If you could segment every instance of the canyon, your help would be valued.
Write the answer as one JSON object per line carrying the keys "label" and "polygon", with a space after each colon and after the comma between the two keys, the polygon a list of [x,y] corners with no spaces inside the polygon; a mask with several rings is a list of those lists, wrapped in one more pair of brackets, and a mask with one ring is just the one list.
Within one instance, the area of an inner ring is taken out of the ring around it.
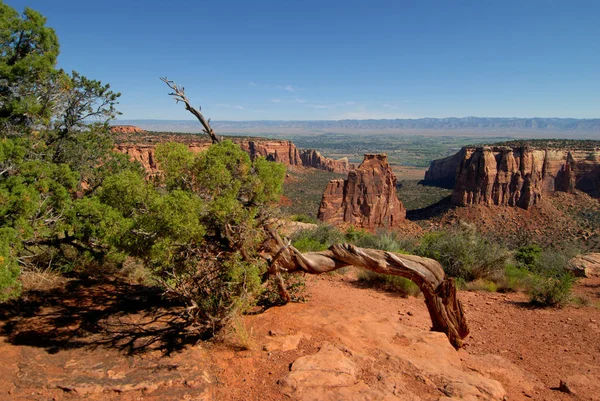
{"label": "canyon", "polygon": [[475,204],[507,206],[516,206],[526,209],[537,203],[545,196],[558,191],[569,192],[575,189],[583,191],[594,197],[600,197],[600,149],[596,148],[586,149],[536,148],[529,146],[480,146],[478,147],[464,147],[455,155],[442,159],[432,161],[423,181],[427,184],[453,187],[452,204],[460,206]]}
{"label": "canyon", "polygon": [[[268,160],[285,164],[289,168],[313,168],[335,173],[346,174],[354,168],[353,164],[348,162],[347,158],[335,160],[324,156],[314,149],[299,150],[292,141],[284,140],[274,140],[262,138],[232,137],[225,139],[230,139],[238,145],[253,158],[258,157],[264,157]],[[145,136],[143,131],[136,131],[129,127],[125,127],[130,131],[119,128],[125,134],[143,134],[141,135],[125,135],[118,140],[115,147],[116,151],[127,155],[133,160],[140,162],[147,171],[152,174],[160,169],[155,156],[155,148],[157,144],[172,141],[186,144],[192,152],[197,153],[207,149],[211,144],[210,139],[195,135],[158,135],[147,132]]]}
{"label": "canyon", "polygon": [[338,226],[347,226],[351,225],[362,228],[369,228],[384,227],[389,228],[396,227],[405,219],[406,211],[396,194],[396,177],[389,165],[385,154],[365,154],[363,162],[358,168],[349,172],[347,179],[337,179],[331,180],[325,189],[319,209],[318,216],[319,220]]}

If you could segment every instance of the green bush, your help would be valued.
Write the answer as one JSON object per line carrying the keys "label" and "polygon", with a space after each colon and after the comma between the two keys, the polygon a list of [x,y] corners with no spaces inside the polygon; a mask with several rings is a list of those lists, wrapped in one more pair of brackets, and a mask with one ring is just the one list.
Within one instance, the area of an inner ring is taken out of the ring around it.
{"label": "green bush", "polygon": [[358,281],[372,285],[377,286],[386,290],[395,292],[405,297],[419,295],[421,292],[419,288],[415,283],[408,279],[403,277],[391,275],[381,274],[367,270],[361,270],[358,275]]}
{"label": "green bush", "polygon": [[[350,241],[355,245],[360,247],[376,249],[400,253],[410,252],[414,247],[414,239],[406,237],[401,237],[397,232],[391,231],[380,230],[373,234],[364,231],[359,235],[353,234],[354,239]],[[348,232],[346,236],[348,239]]]}
{"label": "green bush", "polygon": [[319,220],[313,217],[308,216],[304,214],[302,214],[292,215],[291,220],[294,221],[303,223],[318,224],[319,224]]}
{"label": "green bush", "polygon": [[507,249],[480,236],[473,226],[464,224],[457,229],[447,230],[426,234],[421,238],[419,246],[415,249],[415,253],[421,256],[428,257],[436,260],[441,264],[448,275],[470,281],[481,278],[481,279],[496,280],[502,276],[510,255]]}
{"label": "green bush", "polygon": [[537,276],[534,278],[532,287],[529,292],[531,304],[541,306],[562,307],[570,301],[573,293],[571,292],[574,281],[574,277],[568,273],[564,273],[560,275],[550,276]]}
{"label": "green bush", "polygon": [[531,287],[533,274],[531,272],[523,268],[510,264],[506,266],[504,271],[504,275],[498,282],[498,289],[502,291],[528,291]]}
{"label": "green bush", "polygon": [[531,271],[533,271],[538,263],[540,259],[542,253],[542,249],[536,244],[532,244],[530,245],[526,245],[518,248],[515,254],[515,261],[522,267]]}
{"label": "green bush", "polygon": [[313,229],[302,230],[295,233],[292,237],[292,243],[295,248],[302,252],[317,251],[321,251],[327,249],[333,244],[344,242],[344,235],[334,227],[326,224],[320,224],[319,226]]}

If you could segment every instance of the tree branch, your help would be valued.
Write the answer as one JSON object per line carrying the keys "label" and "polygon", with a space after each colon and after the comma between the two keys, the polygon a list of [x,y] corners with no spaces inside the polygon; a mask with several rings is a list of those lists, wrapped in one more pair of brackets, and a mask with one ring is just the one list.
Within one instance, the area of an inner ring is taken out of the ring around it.
{"label": "tree branch", "polygon": [[168,94],[173,96],[176,102],[182,102],[185,104],[185,108],[191,113],[199,120],[202,125],[204,129],[204,133],[208,134],[211,139],[213,144],[219,143],[221,140],[215,133],[210,125],[209,121],[205,119],[199,109],[195,109],[191,104],[184,91],[184,87],[180,87],[173,81],[167,79],[167,77],[162,77],[160,78],[173,92]]}

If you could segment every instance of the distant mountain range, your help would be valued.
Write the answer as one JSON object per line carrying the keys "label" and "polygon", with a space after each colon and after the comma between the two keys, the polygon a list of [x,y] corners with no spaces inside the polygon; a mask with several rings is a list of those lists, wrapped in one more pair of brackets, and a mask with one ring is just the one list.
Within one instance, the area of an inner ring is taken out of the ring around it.
{"label": "distant mountain range", "polygon": [[[571,132],[576,135],[589,134],[593,136],[600,134],[600,119],[546,118],[507,118],[485,117],[469,117],[459,118],[452,117],[448,118],[391,119],[363,120],[326,120],[304,121],[213,121],[212,125],[215,130],[224,134],[228,133],[249,134],[264,133],[269,134],[350,133],[391,133],[407,131],[427,131],[450,130],[478,131],[484,133],[488,131],[501,132],[507,134],[526,131],[533,132],[550,132],[554,133]],[[194,120],[119,120],[114,124],[125,125],[135,125],[146,130],[172,132],[200,132],[201,128],[198,122]]]}

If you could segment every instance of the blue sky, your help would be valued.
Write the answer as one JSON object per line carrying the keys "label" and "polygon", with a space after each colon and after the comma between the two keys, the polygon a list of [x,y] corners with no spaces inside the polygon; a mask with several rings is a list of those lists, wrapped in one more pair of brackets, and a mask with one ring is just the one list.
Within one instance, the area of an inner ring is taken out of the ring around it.
{"label": "blue sky", "polygon": [[61,44],[60,67],[111,83],[112,88],[122,93],[120,108],[124,119],[188,119],[192,117],[166,95],[168,89],[158,78],[164,75],[184,86],[190,99],[214,120],[283,120],[491,116],[600,118],[600,1],[509,0],[369,1],[285,0],[203,1],[111,0],[93,1],[51,0],[8,1],[7,3],[21,12],[26,5],[43,13],[57,33]]}

